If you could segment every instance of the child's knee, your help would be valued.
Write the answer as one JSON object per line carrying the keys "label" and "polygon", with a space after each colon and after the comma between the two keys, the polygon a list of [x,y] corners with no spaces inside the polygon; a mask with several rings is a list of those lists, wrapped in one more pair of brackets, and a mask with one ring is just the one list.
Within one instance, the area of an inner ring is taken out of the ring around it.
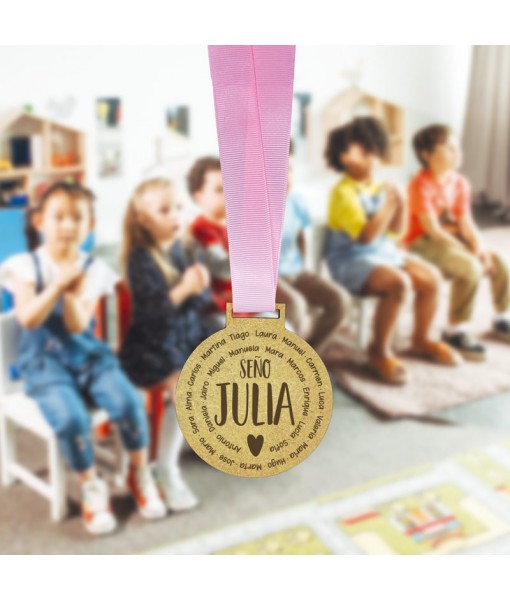
{"label": "child's knee", "polygon": [[398,301],[403,302],[412,289],[412,282],[410,277],[404,272],[399,271],[395,271],[389,281],[387,289],[387,293],[393,297]]}
{"label": "child's knee", "polygon": [[289,294],[287,302],[287,312],[292,314],[297,318],[299,318],[306,314],[308,307],[306,300],[300,292],[293,290]]}
{"label": "child's knee", "polygon": [[81,412],[70,412],[60,418],[58,423],[56,424],[55,431],[58,437],[69,439],[84,438],[90,435],[91,425],[90,418],[86,411]]}
{"label": "child's knee", "polygon": [[438,294],[441,286],[442,278],[440,271],[436,268],[432,266],[427,265],[424,278],[423,277],[422,286],[423,292],[431,294]]}
{"label": "child's knee", "polygon": [[120,385],[115,392],[115,396],[111,406],[110,416],[112,420],[117,421],[126,420],[132,423],[145,419],[145,413],[142,400],[136,389],[129,385]]}
{"label": "child's knee", "polygon": [[483,276],[483,267],[480,261],[476,258],[474,256],[466,255],[463,260],[457,273],[455,274],[455,278],[475,286],[479,283]]}
{"label": "child's knee", "polygon": [[496,268],[495,276],[499,276],[503,275],[508,280],[510,276],[510,266],[507,260],[500,254],[496,252],[492,252],[492,258]]}
{"label": "child's knee", "polygon": [[327,297],[328,299],[326,310],[338,320],[340,321],[344,315],[348,313],[352,301],[351,297],[344,289],[337,285],[332,285],[330,292]]}

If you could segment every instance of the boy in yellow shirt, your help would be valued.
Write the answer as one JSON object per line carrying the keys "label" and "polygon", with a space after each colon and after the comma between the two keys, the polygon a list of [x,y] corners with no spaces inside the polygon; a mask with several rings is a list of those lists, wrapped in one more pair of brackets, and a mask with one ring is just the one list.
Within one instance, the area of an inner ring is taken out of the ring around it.
{"label": "boy in yellow shirt", "polygon": [[325,251],[327,263],[333,278],[353,294],[380,297],[375,314],[373,338],[368,350],[369,364],[382,381],[395,384],[405,383],[408,378],[406,366],[395,356],[391,346],[396,322],[408,290],[413,289],[415,293],[415,325],[412,342],[413,348],[418,354],[444,365],[457,365],[462,360],[459,354],[446,343],[430,339],[430,330],[438,303],[438,279],[434,272],[425,262],[411,256],[397,246],[395,239],[403,234],[407,219],[407,211],[404,197],[395,186],[374,180],[375,172],[388,147],[388,136],[381,122],[372,117],[360,117],[330,132],[325,155],[330,167],[344,175],[331,192],[329,205],[328,224],[330,229]]}

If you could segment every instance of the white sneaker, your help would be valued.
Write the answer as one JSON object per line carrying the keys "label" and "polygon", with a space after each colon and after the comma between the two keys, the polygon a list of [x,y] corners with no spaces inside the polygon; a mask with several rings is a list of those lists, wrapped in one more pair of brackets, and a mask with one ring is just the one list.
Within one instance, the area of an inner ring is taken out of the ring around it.
{"label": "white sneaker", "polygon": [[173,511],[184,511],[192,509],[199,505],[199,501],[181,475],[179,471],[173,471],[169,473],[166,469],[157,472],[157,483],[169,509]]}
{"label": "white sneaker", "polygon": [[105,481],[99,478],[82,483],[82,497],[81,501],[82,519],[85,527],[88,532],[94,535],[102,535],[110,533],[117,527],[117,521],[111,510],[108,487]]}
{"label": "white sneaker", "polygon": [[127,481],[127,485],[133,495],[138,508],[139,513],[146,519],[160,519],[166,515],[167,510],[156,485],[149,467],[137,468],[130,466]]}

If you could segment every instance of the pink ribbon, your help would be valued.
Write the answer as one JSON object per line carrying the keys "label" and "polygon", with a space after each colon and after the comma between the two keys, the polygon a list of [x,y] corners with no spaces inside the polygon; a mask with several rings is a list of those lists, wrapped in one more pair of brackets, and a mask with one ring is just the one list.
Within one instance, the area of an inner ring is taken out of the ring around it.
{"label": "pink ribbon", "polygon": [[295,53],[295,46],[209,46],[209,58],[213,87],[219,148],[226,207],[234,312],[255,312],[274,311],[280,249],[287,183]]}

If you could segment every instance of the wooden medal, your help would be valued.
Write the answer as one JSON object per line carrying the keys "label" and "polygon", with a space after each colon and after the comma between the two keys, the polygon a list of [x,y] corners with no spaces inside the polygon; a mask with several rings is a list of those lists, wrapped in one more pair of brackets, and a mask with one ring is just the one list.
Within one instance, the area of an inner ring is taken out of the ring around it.
{"label": "wooden medal", "polygon": [[314,451],[326,432],[332,414],[332,388],[329,375],[322,361],[314,349],[301,338],[285,328],[285,304],[276,304],[278,318],[252,317],[233,317],[231,303],[226,310],[226,327],[211,336],[197,347],[183,367],[177,386],[177,417],[184,435],[194,451],[210,465],[229,474],[247,477],[264,477],[284,472],[300,463]]}

